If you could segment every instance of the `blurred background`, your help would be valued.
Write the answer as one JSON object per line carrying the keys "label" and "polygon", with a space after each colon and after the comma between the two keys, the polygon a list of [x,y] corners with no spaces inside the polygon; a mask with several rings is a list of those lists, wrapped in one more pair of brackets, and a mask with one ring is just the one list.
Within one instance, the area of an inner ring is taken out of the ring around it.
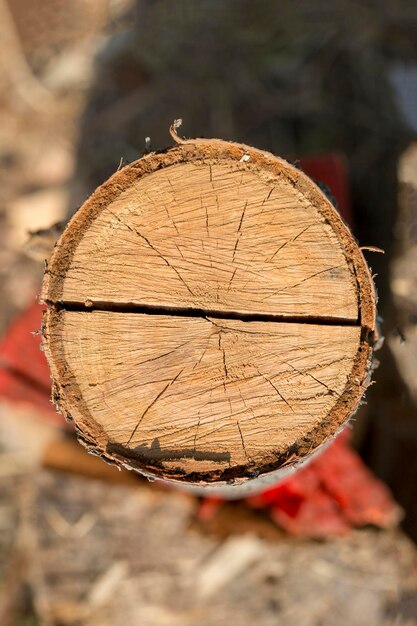
{"label": "blurred background", "polygon": [[[380,1],[211,0],[0,0],[0,329],[3,338],[0,347],[0,626],[215,625],[407,626],[417,624],[417,250],[417,5],[414,0]],[[299,166],[326,188],[361,245],[380,248],[386,253],[364,250],[378,288],[380,323],[385,342],[377,357],[380,364],[350,432],[292,479],[255,497],[229,502],[191,496],[114,469],[86,454],[49,400],[49,375],[39,343],[41,307],[36,303],[46,259],[64,224],[91,192],[119,167],[138,158],[148,149],[144,138],[150,137],[152,151],[170,146],[169,125],[180,116],[185,122],[179,131],[188,137],[215,137],[242,142],[276,153]]]}

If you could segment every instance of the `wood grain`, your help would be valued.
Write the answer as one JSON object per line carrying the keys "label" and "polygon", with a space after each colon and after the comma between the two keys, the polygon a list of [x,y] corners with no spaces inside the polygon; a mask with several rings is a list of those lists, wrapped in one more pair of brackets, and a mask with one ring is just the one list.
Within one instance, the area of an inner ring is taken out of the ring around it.
{"label": "wood grain", "polygon": [[303,433],[322,422],[344,391],[360,342],[360,327],[329,327],[321,325],[253,322],[97,311],[91,312],[61,311],[53,320],[50,346],[58,369],[67,373],[63,383],[62,399],[73,407],[73,416],[82,421],[84,414],[90,414],[108,436],[111,448],[122,447],[131,458],[133,464],[160,461],[166,469],[175,468],[180,460],[183,470],[208,472],[239,465],[264,463],[294,444]]}
{"label": "wood grain", "polygon": [[356,283],[335,233],[316,208],[286,180],[278,185],[265,182],[255,173],[241,169],[242,164],[234,162],[230,165],[177,165],[140,179],[104,208],[83,237],[67,269],[63,284],[62,299],[67,302],[103,301],[212,309],[223,311],[268,313],[291,316],[320,316],[358,320],[358,308]]}
{"label": "wood grain", "polygon": [[45,351],[51,368],[55,400],[62,413],[75,421],[81,441],[91,450],[109,460],[155,476],[196,483],[242,480],[268,473],[306,457],[335,433],[354,411],[368,383],[375,314],[375,299],[369,272],[356,243],[330,203],[308,178],[280,159],[245,146],[223,142],[195,140],[158,155],[149,155],[115,174],[79,210],[57,244],[45,276],[42,298],[48,305],[43,328]]}

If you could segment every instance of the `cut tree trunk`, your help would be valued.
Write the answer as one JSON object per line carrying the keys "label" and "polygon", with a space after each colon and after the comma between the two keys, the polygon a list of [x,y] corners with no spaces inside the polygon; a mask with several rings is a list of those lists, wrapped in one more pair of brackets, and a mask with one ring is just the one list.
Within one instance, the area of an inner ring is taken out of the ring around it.
{"label": "cut tree trunk", "polygon": [[372,280],[361,252],[333,206],[309,178],[282,159],[249,147],[221,140],[187,140],[163,153],[152,153],[115,173],[76,213],[55,248],[45,276],[41,300],[48,305],[43,328],[45,350],[52,373],[55,401],[60,411],[75,422],[80,439],[94,454],[152,476],[192,483],[236,483],[294,465],[330,439],[356,410],[368,382],[375,327],[375,298]]}

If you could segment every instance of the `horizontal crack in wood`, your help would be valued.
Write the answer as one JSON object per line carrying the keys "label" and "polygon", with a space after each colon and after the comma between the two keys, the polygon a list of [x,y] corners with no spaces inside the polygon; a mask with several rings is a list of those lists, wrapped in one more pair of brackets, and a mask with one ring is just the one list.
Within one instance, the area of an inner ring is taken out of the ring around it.
{"label": "horizontal crack in wood", "polygon": [[267,313],[251,313],[234,311],[206,309],[190,307],[158,306],[146,304],[140,305],[133,303],[122,303],[99,301],[86,304],[82,302],[46,301],[47,305],[58,310],[78,312],[108,311],[118,313],[132,313],[148,315],[159,315],[183,317],[224,319],[250,322],[251,321],[306,324],[336,326],[344,326],[357,327],[361,326],[359,319],[354,320],[336,317],[332,318],[321,316],[290,316]]}

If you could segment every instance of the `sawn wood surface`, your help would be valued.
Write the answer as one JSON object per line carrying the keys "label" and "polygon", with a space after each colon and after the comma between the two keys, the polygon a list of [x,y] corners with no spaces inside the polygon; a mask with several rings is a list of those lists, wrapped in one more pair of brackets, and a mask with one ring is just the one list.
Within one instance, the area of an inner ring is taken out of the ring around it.
{"label": "sawn wood surface", "polygon": [[42,299],[49,306],[44,321],[44,343],[54,382],[54,398],[63,413],[75,421],[83,444],[106,459],[132,467],[147,474],[194,483],[241,480],[276,470],[304,458],[334,434],[355,410],[368,383],[375,314],[375,300],[372,282],[362,254],[334,208],[312,181],[285,161],[254,149],[217,140],[190,140],[162,154],[152,154],[122,169],[93,194],[73,218],[58,243],[46,271]]}

